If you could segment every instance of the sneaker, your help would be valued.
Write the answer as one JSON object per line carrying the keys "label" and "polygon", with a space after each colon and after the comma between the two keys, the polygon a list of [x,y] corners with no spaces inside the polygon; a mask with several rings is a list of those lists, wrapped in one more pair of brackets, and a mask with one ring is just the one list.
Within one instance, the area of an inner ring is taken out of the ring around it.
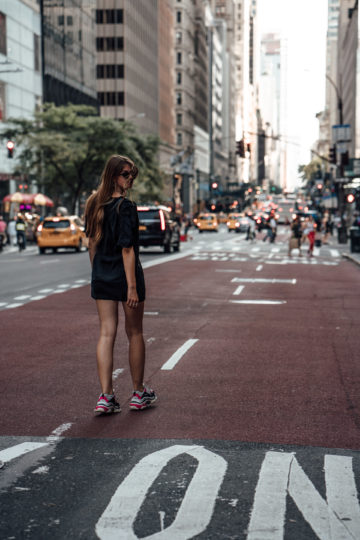
{"label": "sneaker", "polygon": [[142,393],[138,391],[134,391],[130,403],[130,409],[137,410],[142,410],[149,407],[156,401],[157,397],[154,391],[149,388],[144,386],[144,390]]}
{"label": "sneaker", "polygon": [[95,415],[96,414],[107,414],[112,413],[121,412],[121,408],[119,403],[116,400],[114,395],[111,399],[109,399],[104,395],[106,394],[101,394],[99,397],[98,401],[94,410]]}

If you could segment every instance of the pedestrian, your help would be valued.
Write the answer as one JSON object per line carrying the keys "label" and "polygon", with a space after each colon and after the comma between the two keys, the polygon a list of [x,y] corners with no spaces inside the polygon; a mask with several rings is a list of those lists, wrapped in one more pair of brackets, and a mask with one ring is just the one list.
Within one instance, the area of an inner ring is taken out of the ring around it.
{"label": "pedestrian", "polygon": [[302,233],[302,229],[300,220],[299,216],[296,216],[291,224],[291,236],[289,241],[288,256],[291,257],[292,248],[293,249],[299,249],[299,254],[300,258],[302,256],[301,249]]}
{"label": "pedestrian", "polygon": [[247,218],[248,222],[248,224],[246,240],[250,240],[252,242],[255,240],[256,236],[256,225],[255,221],[252,216],[253,215],[248,214]]}
{"label": "pedestrian", "polygon": [[314,220],[312,216],[310,216],[307,223],[304,231],[304,235],[307,237],[309,244],[308,253],[309,257],[313,257],[313,252],[315,241],[315,225]]}
{"label": "pedestrian", "polygon": [[17,217],[16,223],[17,243],[19,248],[19,252],[26,249],[26,223],[21,213],[19,213]]}
{"label": "pedestrian", "polygon": [[276,238],[277,232],[277,223],[273,214],[272,213],[270,220],[270,224],[272,235],[270,239],[270,243],[274,243]]}
{"label": "pedestrian", "polygon": [[4,216],[0,215],[0,243],[1,247],[6,245],[7,239],[7,225],[5,221],[4,222],[3,217]]}
{"label": "pedestrian", "polygon": [[9,241],[11,246],[15,246],[17,242],[16,224],[15,217],[14,217],[10,219],[7,226],[7,230],[9,238]]}
{"label": "pedestrian", "polygon": [[120,406],[116,399],[112,381],[113,365],[113,351],[118,325],[118,303],[122,303],[125,319],[125,329],[129,343],[129,361],[133,387],[133,393],[129,407],[134,410],[141,410],[150,406],[157,398],[154,391],[143,383],[145,363],[145,346],[143,336],[143,320],[145,293],[145,285],[143,272],[139,258],[138,231],[138,217],[136,204],[129,200],[126,195],[138,173],[137,166],[126,156],[112,155],[108,160],[103,171],[98,189],[88,198],[85,210],[85,228],[89,241],[89,254],[92,267],[91,296],[95,299],[100,323],[100,335],[97,346],[97,363],[101,392],[94,410],[95,414],[120,412]]}

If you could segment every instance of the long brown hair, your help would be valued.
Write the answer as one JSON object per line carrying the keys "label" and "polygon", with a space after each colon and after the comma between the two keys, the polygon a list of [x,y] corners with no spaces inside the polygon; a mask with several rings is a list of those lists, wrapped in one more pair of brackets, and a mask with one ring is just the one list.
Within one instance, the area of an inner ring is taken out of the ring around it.
{"label": "long brown hair", "polygon": [[115,186],[116,179],[121,175],[125,166],[128,165],[131,167],[132,182],[138,174],[138,169],[131,159],[125,156],[117,155],[112,155],[108,160],[102,173],[100,183],[98,189],[87,199],[85,209],[86,235],[94,241],[96,246],[100,240],[102,235],[102,227],[104,215],[104,207],[111,202],[112,196]]}

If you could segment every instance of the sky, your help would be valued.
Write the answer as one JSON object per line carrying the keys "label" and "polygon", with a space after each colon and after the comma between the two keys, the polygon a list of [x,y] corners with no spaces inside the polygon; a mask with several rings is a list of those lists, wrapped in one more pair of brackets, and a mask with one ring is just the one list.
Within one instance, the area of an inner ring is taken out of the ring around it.
{"label": "sky", "polygon": [[258,0],[259,29],[261,34],[271,32],[279,33],[282,38],[287,40],[288,52],[288,111],[286,133],[282,134],[288,140],[296,142],[299,146],[288,144],[288,164],[290,180],[296,183],[298,165],[307,163],[311,160],[310,151],[311,147],[318,137],[319,131],[319,125],[315,115],[324,109],[325,102],[326,37],[328,0]]}

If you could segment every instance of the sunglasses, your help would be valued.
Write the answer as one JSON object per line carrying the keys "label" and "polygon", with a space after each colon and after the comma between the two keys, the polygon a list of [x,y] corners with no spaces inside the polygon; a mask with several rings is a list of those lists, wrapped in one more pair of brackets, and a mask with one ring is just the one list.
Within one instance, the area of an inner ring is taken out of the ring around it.
{"label": "sunglasses", "polygon": [[133,177],[133,175],[131,171],[125,171],[121,173],[121,176],[126,179],[130,178],[128,177]]}

